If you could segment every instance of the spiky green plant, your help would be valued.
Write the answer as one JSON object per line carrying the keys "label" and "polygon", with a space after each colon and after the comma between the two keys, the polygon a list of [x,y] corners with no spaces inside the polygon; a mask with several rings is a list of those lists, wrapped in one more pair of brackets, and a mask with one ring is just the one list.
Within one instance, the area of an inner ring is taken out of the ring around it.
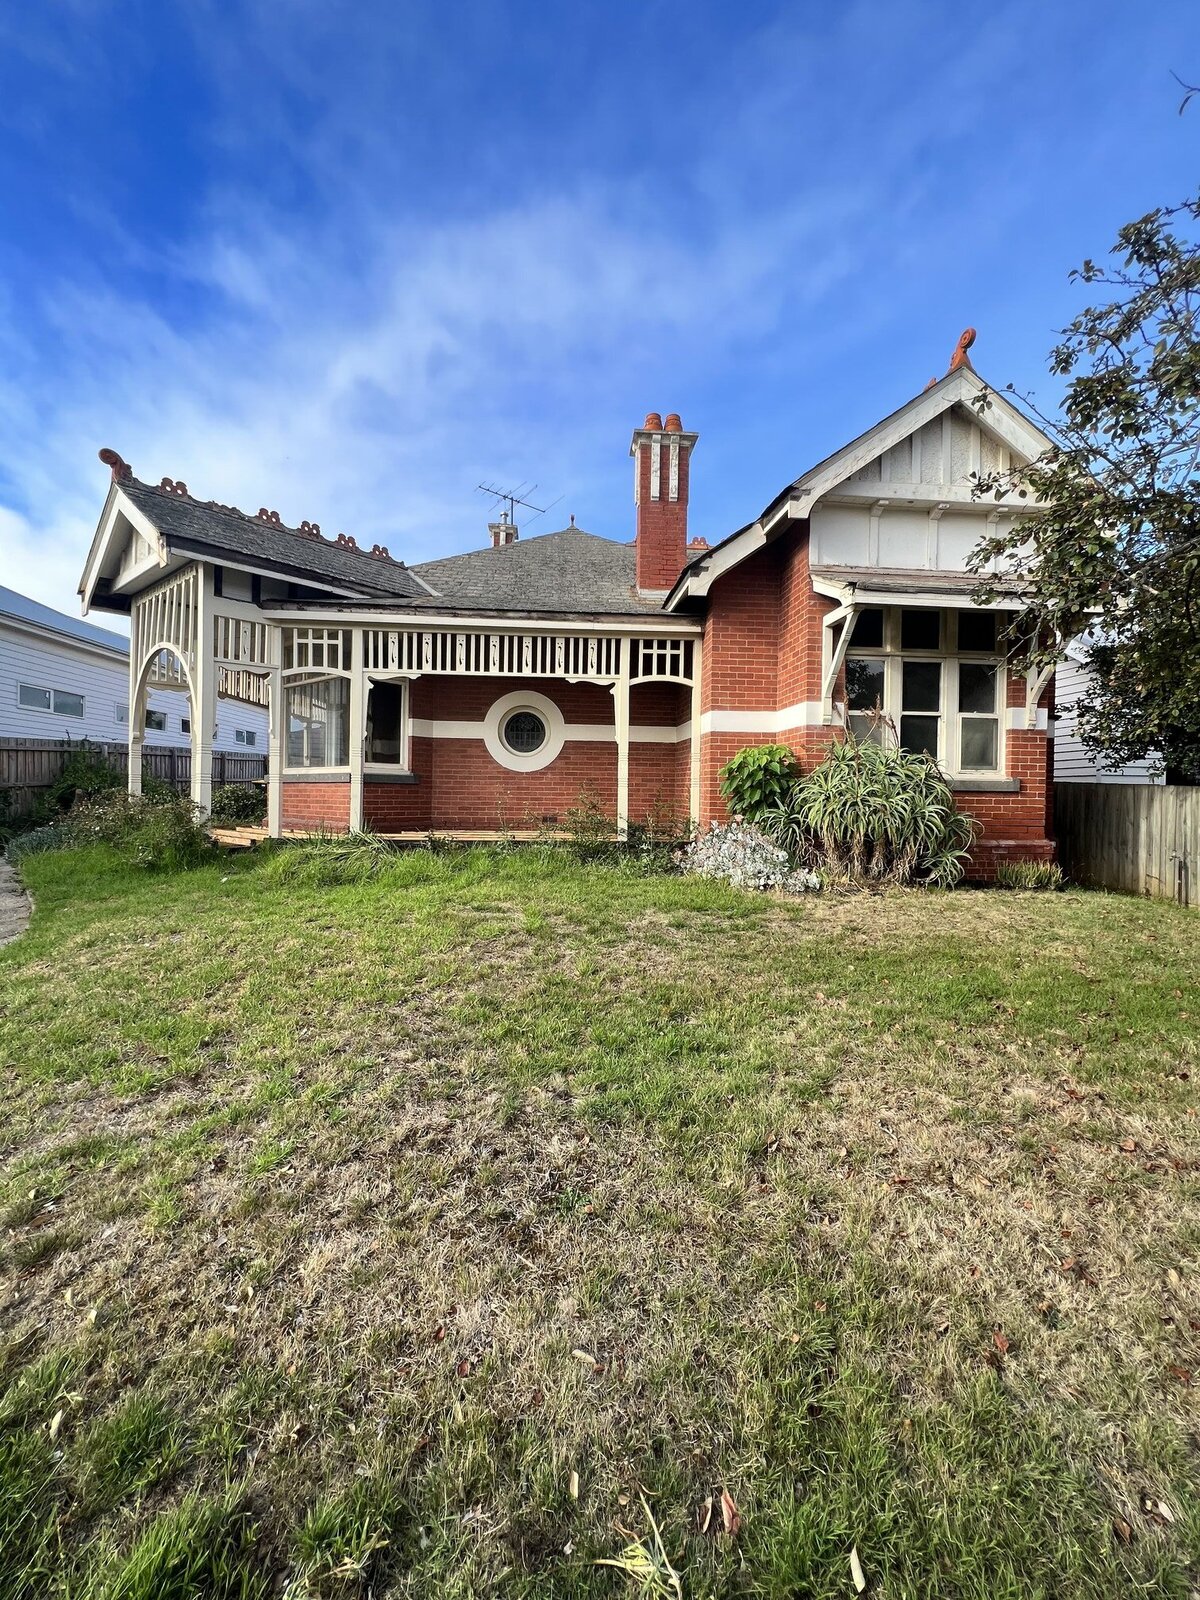
{"label": "spiky green plant", "polygon": [[763,813],[758,822],[795,858],[817,866],[827,877],[902,884],[919,882],[948,888],[962,879],[977,824],[957,810],[951,790],[932,759],[885,744],[847,738],[831,747],[823,760],[806,778],[794,785],[784,802]]}

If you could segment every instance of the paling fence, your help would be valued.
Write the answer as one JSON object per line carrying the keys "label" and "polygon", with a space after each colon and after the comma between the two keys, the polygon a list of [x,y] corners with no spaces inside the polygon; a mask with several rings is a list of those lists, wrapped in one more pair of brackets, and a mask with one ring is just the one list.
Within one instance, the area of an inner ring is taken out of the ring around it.
{"label": "paling fence", "polygon": [[1055,821],[1061,863],[1070,878],[1077,883],[1177,901],[1185,906],[1200,906],[1200,787],[1059,783],[1055,790]]}
{"label": "paling fence", "polygon": [[[0,796],[6,796],[6,809],[17,814],[29,809],[58,778],[70,756],[84,748],[122,773],[127,773],[128,751],[125,743],[40,740],[32,738],[0,738]],[[143,776],[159,778],[185,794],[191,787],[191,752],[189,747],[143,746]],[[213,784],[251,784],[266,777],[267,761],[265,753],[213,752]]]}

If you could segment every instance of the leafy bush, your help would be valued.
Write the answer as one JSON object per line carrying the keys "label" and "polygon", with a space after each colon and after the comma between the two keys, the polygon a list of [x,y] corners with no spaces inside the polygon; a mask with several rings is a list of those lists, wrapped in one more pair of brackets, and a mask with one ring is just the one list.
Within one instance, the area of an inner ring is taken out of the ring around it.
{"label": "leafy bush", "polygon": [[261,823],[266,814],[267,803],[265,790],[256,785],[240,784],[223,784],[212,789],[210,809],[211,820],[215,823],[229,825]]}
{"label": "leafy bush", "polygon": [[1053,891],[1062,889],[1065,885],[1065,876],[1060,866],[1056,863],[1032,860],[1003,862],[997,864],[996,883],[999,888],[1038,891]]}
{"label": "leafy bush", "polygon": [[197,865],[209,852],[209,843],[192,804],[172,791],[167,799],[129,796],[123,792],[102,793],[77,802],[53,823],[16,837],[5,851],[11,862],[45,850],[97,843],[110,845],[131,865],[153,871],[179,871]]}
{"label": "leafy bush", "polygon": [[784,806],[800,775],[795,756],[788,746],[778,744],[747,747],[737,753],[719,772],[720,789],[731,816],[741,816],[751,822],[758,822],[763,814]]}
{"label": "leafy bush", "polygon": [[679,869],[686,874],[723,879],[736,887],[759,890],[778,890],[792,895],[820,889],[821,880],[814,872],[794,869],[787,852],[760,829],[748,823],[738,822],[726,825],[713,822],[708,832],[698,837],[680,853]]}
{"label": "leafy bush", "polygon": [[822,762],[790,791],[784,803],[761,815],[760,825],[796,859],[819,865],[823,873],[853,881],[922,882],[947,888],[961,880],[977,824],[957,810],[952,792],[934,762],[924,755],[849,737],[831,747]]}
{"label": "leafy bush", "polygon": [[44,804],[50,811],[69,810],[78,798],[86,798],[125,789],[126,777],[121,769],[113,765],[87,741],[83,740],[71,750],[59,774],[47,792]]}

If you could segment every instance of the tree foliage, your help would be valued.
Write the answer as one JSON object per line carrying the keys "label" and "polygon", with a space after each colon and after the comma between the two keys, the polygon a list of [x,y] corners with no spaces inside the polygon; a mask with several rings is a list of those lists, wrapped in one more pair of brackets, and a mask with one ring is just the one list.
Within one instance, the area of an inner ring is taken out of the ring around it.
{"label": "tree foliage", "polygon": [[[1088,631],[1093,678],[1077,709],[1078,731],[1086,746],[1111,765],[1158,754],[1170,773],[1190,782],[1200,780],[1200,344],[1200,196],[1153,212],[1121,228],[1106,264],[1087,260],[1071,277],[1109,297],[1083,311],[1062,333],[1050,357],[1051,372],[1068,382],[1060,415],[1052,419],[1025,401],[1052,446],[1028,468],[976,478],[980,495],[1024,490],[1045,503],[1045,511],[983,541],[971,558],[976,572],[1019,572],[1028,579],[1026,610],[1020,624],[1025,665],[1052,662],[1069,638]],[[993,401],[984,393],[977,403],[984,414]],[[985,580],[979,597],[998,594]]]}

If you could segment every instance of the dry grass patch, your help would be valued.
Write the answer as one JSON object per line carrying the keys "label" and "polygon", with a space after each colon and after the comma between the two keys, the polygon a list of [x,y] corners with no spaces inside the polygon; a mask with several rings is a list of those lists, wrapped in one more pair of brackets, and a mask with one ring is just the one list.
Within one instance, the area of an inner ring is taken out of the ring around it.
{"label": "dry grass patch", "polygon": [[613,1595],[631,1591],[621,1570],[595,1564],[635,1544],[666,1559],[688,1596],[849,1593],[853,1547],[873,1592],[897,1596],[1187,1595],[1196,1570],[1197,1162],[1190,999],[1200,974],[1196,921],[1168,908],[1087,896],[892,895],[776,904],[701,885],[572,866],[556,857],[407,858],[366,885],[275,884],[254,861],[168,880],[167,936],[146,886],[114,883],[104,857],[40,858],[29,944],[0,956],[0,1027],[13,1118],[5,1140],[0,1473],[25,1527],[23,1581],[76,1594],[243,1593]]}

